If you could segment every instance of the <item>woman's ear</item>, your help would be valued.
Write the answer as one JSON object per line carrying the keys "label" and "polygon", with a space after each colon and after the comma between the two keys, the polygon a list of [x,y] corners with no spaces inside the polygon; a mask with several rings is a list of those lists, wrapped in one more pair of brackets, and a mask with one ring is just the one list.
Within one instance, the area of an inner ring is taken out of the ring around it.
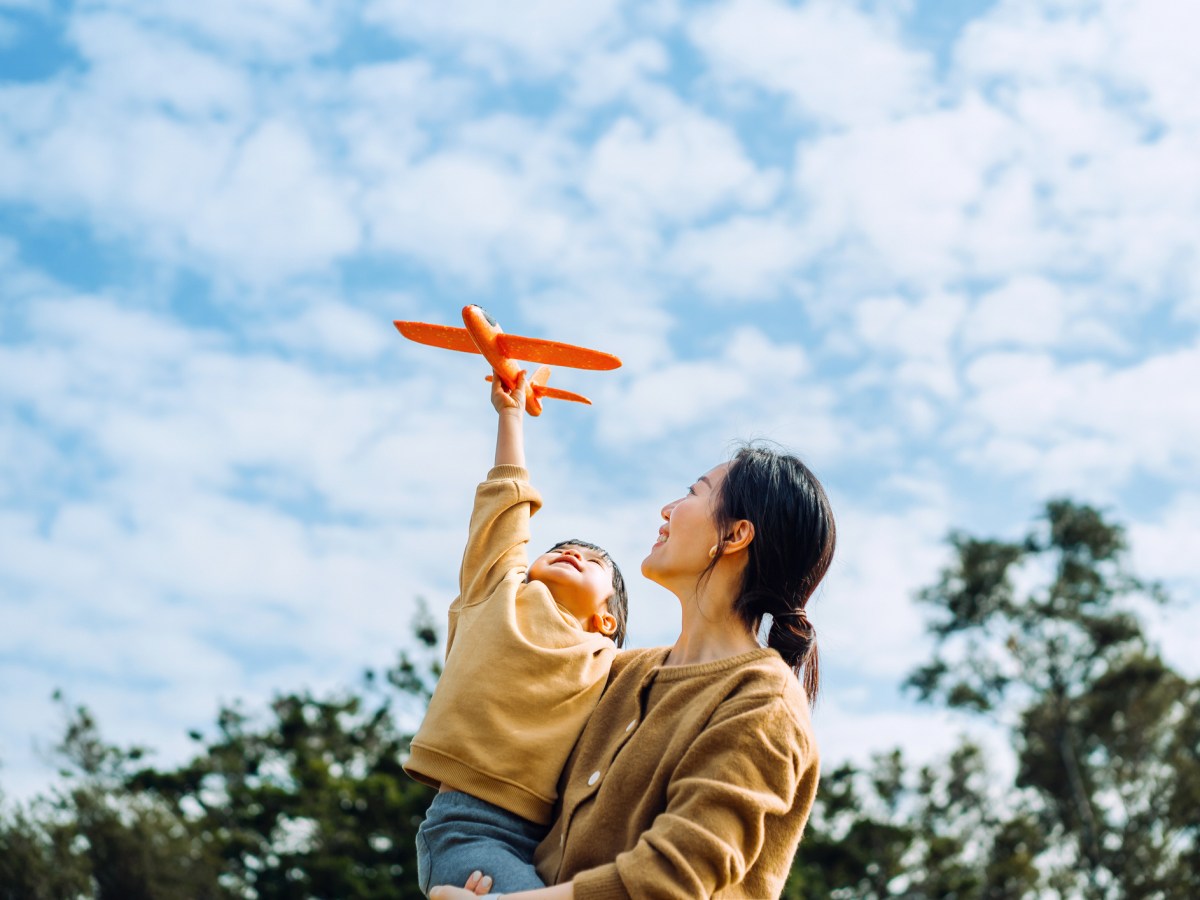
{"label": "woman's ear", "polygon": [[742,519],[734,523],[724,544],[724,553],[731,553],[747,548],[752,541],[755,533],[753,524],[748,520]]}
{"label": "woman's ear", "polygon": [[616,620],[612,615],[605,613],[595,613],[591,618],[592,629],[596,632],[604,635],[610,637],[615,633],[617,626]]}

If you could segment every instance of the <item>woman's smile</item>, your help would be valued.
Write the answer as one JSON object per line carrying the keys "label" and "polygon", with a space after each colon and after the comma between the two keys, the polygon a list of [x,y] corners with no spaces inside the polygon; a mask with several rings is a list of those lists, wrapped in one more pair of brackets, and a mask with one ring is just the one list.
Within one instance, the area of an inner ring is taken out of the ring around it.
{"label": "woman's smile", "polygon": [[668,530],[664,527],[659,530],[657,538],[651,548],[651,552],[663,544],[668,540]]}

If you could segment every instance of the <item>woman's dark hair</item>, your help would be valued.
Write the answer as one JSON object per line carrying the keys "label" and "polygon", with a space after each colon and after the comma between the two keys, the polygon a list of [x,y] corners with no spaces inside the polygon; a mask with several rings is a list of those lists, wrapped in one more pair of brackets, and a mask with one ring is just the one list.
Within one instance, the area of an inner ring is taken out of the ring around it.
{"label": "woman's dark hair", "polygon": [[612,639],[618,648],[623,647],[627,629],[628,603],[627,592],[623,576],[618,566],[606,550],[596,544],[576,539],[557,542],[548,552],[552,552],[568,546],[573,546],[591,550],[600,554],[609,563],[612,573],[613,594],[608,598],[607,605],[609,614],[613,616],[616,626]]}
{"label": "woman's dark hair", "polygon": [[765,615],[772,616],[767,642],[801,678],[809,702],[815,701],[819,686],[819,661],[815,631],[804,609],[831,564],[836,544],[836,528],[832,510],[824,489],[813,473],[797,457],[767,447],[752,445],[743,447],[732,459],[715,501],[714,518],[719,537],[718,552],[706,572],[710,572],[725,550],[725,539],[736,521],[746,519],[754,525],[754,537],[748,547],[748,561],[733,612],[757,635]]}

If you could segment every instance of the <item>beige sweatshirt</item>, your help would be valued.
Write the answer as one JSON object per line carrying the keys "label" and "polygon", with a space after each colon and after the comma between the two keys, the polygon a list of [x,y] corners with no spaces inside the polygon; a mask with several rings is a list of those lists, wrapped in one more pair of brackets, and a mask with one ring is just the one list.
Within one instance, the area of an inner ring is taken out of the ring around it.
{"label": "beige sweatshirt", "polygon": [[527,470],[516,466],[496,466],[478,488],[460,575],[460,594],[450,607],[445,667],[404,767],[413,778],[436,787],[443,783],[540,824],[548,824],[562,767],[600,696],[616,649],[610,638],[583,630],[575,618],[556,604],[547,587],[539,582],[525,583],[530,516],[542,505],[540,495],[529,483]]}
{"label": "beige sweatshirt", "polygon": [[664,668],[667,648],[618,653],[604,694],[563,772],[559,816],[534,856],[539,874],[548,885],[572,880],[576,898],[767,898],[780,895],[814,798],[818,780],[818,758],[806,700],[793,673],[773,650],[763,649],[706,664]]}

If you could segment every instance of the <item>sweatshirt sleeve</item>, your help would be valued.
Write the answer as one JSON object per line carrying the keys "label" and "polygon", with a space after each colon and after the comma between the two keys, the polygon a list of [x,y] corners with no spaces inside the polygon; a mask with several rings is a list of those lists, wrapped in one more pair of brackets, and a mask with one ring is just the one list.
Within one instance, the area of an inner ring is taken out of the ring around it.
{"label": "sweatshirt sleeve", "polygon": [[755,698],[725,702],[679,763],[668,788],[667,805],[632,849],[617,856],[615,862],[579,873],[572,879],[578,900],[605,898],[690,898],[712,896],[716,891],[741,882],[764,848],[768,819],[786,815],[796,803],[812,802],[798,793],[815,791],[817,759],[814,748],[782,698]]}
{"label": "sweatshirt sleeve", "polygon": [[505,465],[493,468],[485,481],[478,486],[460,573],[460,595],[454,606],[470,606],[485,600],[493,593],[503,578],[514,569],[528,567],[529,517],[541,507],[541,496],[529,482],[528,472],[522,467]]}

